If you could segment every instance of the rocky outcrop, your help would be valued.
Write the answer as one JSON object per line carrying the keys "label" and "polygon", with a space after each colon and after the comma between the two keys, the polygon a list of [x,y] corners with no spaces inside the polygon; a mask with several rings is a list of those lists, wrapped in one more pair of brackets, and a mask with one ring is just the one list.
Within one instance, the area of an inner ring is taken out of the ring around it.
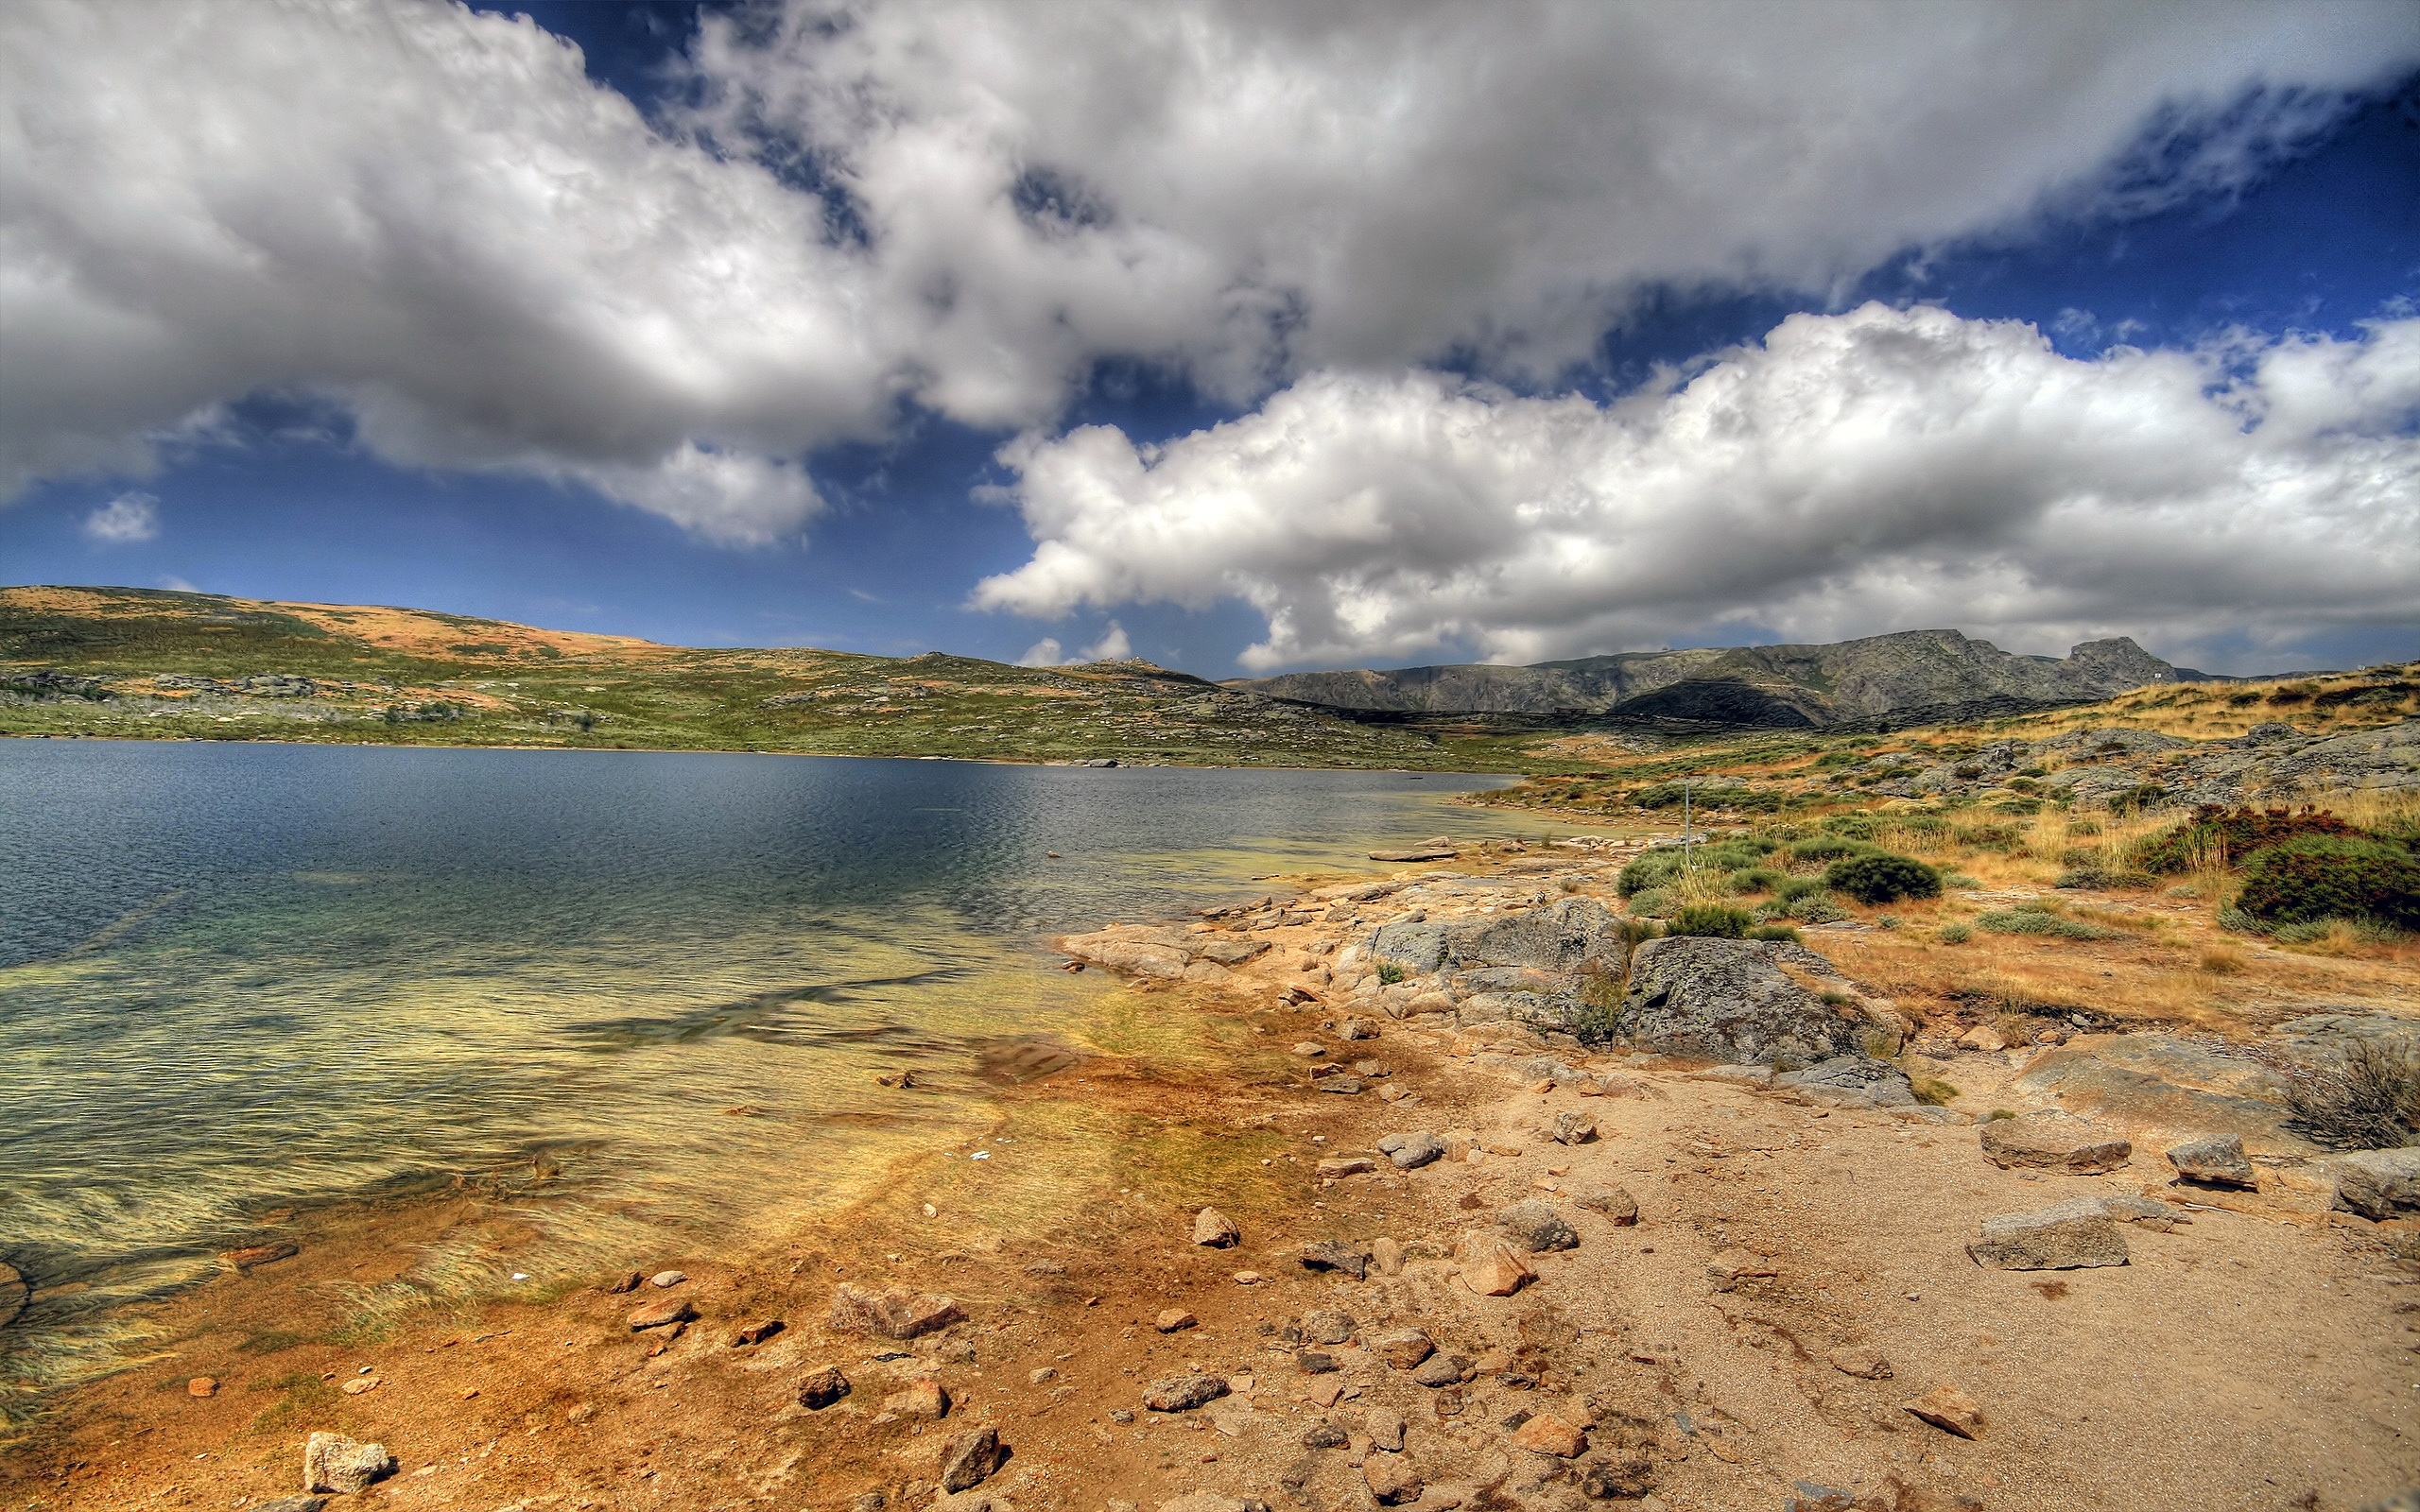
{"label": "rocky outcrop", "polygon": [[2101,1175],[2126,1164],[2132,1154],[2131,1142],[2106,1129],[2055,1109],[2014,1118],[1993,1120],[1983,1125],[1979,1139],[1984,1158],[2001,1168],[2055,1170],[2072,1175]]}
{"label": "rocky outcrop", "polygon": [[2336,1157],[2325,1162],[2325,1169],[2336,1183],[2335,1208],[2377,1221],[2420,1214],[2420,1146],[2394,1149],[2360,1151]]}
{"label": "rocky outcrop", "polygon": [[2233,1134],[2255,1154],[2300,1154],[2312,1147],[2284,1127],[2289,1115],[2287,1079],[2266,1064],[2229,1048],[2164,1033],[2080,1036],[2033,1057],[2013,1086],[2031,1097],[2055,1101],[2067,1110],[2129,1125],[2201,1135]]}
{"label": "rocky outcrop", "polygon": [[1785,964],[1828,974],[1831,963],[1810,951],[1781,941],[1752,941],[1673,936],[1641,943],[1632,957],[1628,989],[1618,1012],[1619,1032],[1634,1044],[1671,1054],[1740,1064],[1770,1066],[1783,1058],[1806,1066],[1857,1054],[1867,1021],[1856,1008],[1827,1002],[1784,971]]}

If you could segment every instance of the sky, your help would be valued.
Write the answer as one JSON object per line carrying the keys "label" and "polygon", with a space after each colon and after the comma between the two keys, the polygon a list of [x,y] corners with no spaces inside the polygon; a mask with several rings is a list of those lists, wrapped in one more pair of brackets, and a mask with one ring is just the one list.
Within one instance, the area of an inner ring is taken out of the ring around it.
{"label": "sky", "polygon": [[2031,654],[2122,633],[2177,662],[2234,674],[2420,657],[2420,8],[2404,3],[1712,3],[1410,0],[674,4],[20,0],[0,9],[0,582],[119,584],[303,601],[391,603],[692,644],[803,645],[1042,662],[1134,655],[1211,677],[1848,637],[1945,626]]}

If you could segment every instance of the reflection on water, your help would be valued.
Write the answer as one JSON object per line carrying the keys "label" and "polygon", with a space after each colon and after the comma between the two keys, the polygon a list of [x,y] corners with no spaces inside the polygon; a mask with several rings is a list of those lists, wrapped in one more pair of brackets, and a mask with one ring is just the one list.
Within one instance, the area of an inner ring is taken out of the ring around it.
{"label": "reflection on water", "polygon": [[1039,936],[1193,906],[1264,871],[1359,861],[1374,841],[1503,829],[1509,820],[1438,801],[1493,781],[1375,773],[1047,768],[929,762],[714,755],[0,741],[0,1252],[45,1286],[89,1280],[95,1298],[135,1294],[181,1277],[268,1207],[362,1190],[410,1176],[542,1157],[583,1201],[667,1223],[760,1220],[825,1200],[884,1150],[944,1139],[983,1115],[971,1097],[878,1098],[873,1073],[910,1059],[943,1087],[977,1088],[972,1045],[1068,1022],[1102,983],[1036,969]]}

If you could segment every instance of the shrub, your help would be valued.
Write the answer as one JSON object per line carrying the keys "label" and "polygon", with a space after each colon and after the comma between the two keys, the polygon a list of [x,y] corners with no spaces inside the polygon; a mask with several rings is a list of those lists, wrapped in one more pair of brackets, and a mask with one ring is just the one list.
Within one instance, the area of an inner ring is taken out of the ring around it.
{"label": "shrub", "polygon": [[1867,814],[1839,814],[1825,816],[1821,825],[1826,833],[1848,839],[1872,841],[1877,833],[1876,820]]}
{"label": "shrub", "polygon": [[1790,859],[1797,864],[1820,864],[1876,852],[1877,848],[1870,844],[1833,836],[1821,836],[1794,844],[1790,849]]}
{"label": "shrub", "polygon": [[2110,871],[2097,866],[2084,866],[2063,872],[2052,885],[2057,888],[2098,890],[2125,887],[2148,887],[2155,885],[2155,879],[2147,873],[2134,870]]}
{"label": "shrub", "polygon": [[1953,922],[1941,927],[1938,936],[1944,944],[1958,945],[1969,942],[1973,936],[1972,927],[1965,922]]}
{"label": "shrub", "polygon": [[1919,1103],[1929,1106],[1945,1106],[1961,1094],[1956,1087],[1943,1080],[1920,1074],[1910,1074],[1910,1091]]}
{"label": "shrub", "polygon": [[1802,898],[1822,895],[1829,889],[1819,878],[1804,877],[1784,878],[1775,888],[1776,897],[1786,905]]}
{"label": "shrub", "polygon": [[2157,783],[2143,783],[2112,795],[2106,801],[2108,807],[2113,813],[2125,814],[2137,813],[2166,803],[2170,796],[2167,788]]}
{"label": "shrub", "polygon": [[1737,938],[1745,937],[1754,924],[1753,917],[1746,911],[1720,904],[1705,903],[1685,905],[1673,913],[1667,927],[1667,935]]}
{"label": "shrub", "polygon": [[2289,1074],[2290,1124],[2319,1143],[2342,1148],[2393,1148],[2414,1143],[2420,1135],[2420,1055],[2410,1048],[2364,1040],[2355,1042],[2327,1065],[2294,1068]]}
{"label": "shrub", "polygon": [[1634,915],[1651,919],[1660,919],[1668,916],[1675,904],[1669,890],[1662,888],[1651,888],[1638,893],[1630,899],[1631,912]]}
{"label": "shrub", "polygon": [[1730,872],[1727,882],[1733,891],[1739,894],[1751,894],[1772,890],[1785,879],[1782,872],[1767,868],[1744,868]]}
{"label": "shrub", "polygon": [[1979,879],[1969,874],[1962,872],[1951,872],[1945,875],[1942,880],[1945,886],[1962,888],[1976,888],[1981,885]]}
{"label": "shrub", "polygon": [[1994,934],[2050,936],[2084,940],[2099,940],[2123,937],[2121,932],[2058,916],[2039,907],[2020,907],[2013,910],[1988,912],[1979,915],[1974,922],[1979,928]]}
{"label": "shrub", "polygon": [[1779,940],[1802,944],[1802,937],[1797,930],[1787,925],[1774,923],[1765,923],[1754,926],[1747,931],[1745,937],[1755,940]]}
{"label": "shrub", "polygon": [[1394,985],[1402,982],[1406,974],[1404,968],[1395,962],[1381,962],[1377,968],[1377,978],[1383,985]]}
{"label": "shrub", "polygon": [[1616,891],[1625,898],[1633,898],[1646,891],[1664,887],[1679,877],[1682,868],[1682,855],[1679,848],[1659,847],[1641,853],[1624,866],[1616,880]]}
{"label": "shrub", "polygon": [[2306,923],[2326,919],[2371,919],[2406,929],[2420,928],[2420,863],[2407,848],[2386,842],[2325,835],[2308,835],[2255,853],[2246,863],[2237,907],[2254,919],[2272,923]]}
{"label": "shrub", "polygon": [[1889,903],[1903,898],[1933,898],[1941,894],[1941,874],[1935,868],[1913,858],[1888,853],[1848,857],[1831,864],[1824,876],[1828,886],[1868,904]]}
{"label": "shrub", "polygon": [[2004,851],[2013,850],[2022,840],[2023,833],[2014,826],[1985,824],[1960,831],[1957,834],[1958,843],[1968,848]]}
{"label": "shrub", "polygon": [[2336,816],[2308,805],[2296,812],[2279,806],[2261,810],[2211,804],[2199,806],[2190,819],[2142,843],[2133,859],[2137,868],[2155,874],[2175,874],[2193,869],[2200,858],[2215,850],[2231,857],[2247,857],[2253,852],[2306,835],[2359,836],[2360,832]]}
{"label": "shrub", "polygon": [[1799,897],[1789,902],[1785,910],[1787,917],[1801,923],[1817,924],[1835,922],[1847,919],[1849,914],[1829,897],[1828,891],[1820,891]]}

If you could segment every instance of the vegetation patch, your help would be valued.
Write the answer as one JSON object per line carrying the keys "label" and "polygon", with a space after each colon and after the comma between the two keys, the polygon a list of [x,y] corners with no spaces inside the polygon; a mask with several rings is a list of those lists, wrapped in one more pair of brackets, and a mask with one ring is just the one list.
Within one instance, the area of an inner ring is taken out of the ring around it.
{"label": "vegetation patch", "polygon": [[2401,929],[2420,928],[2420,862],[2409,848],[2391,842],[2312,833],[2256,852],[2247,861],[2236,907],[2250,919],[2270,925],[2309,923],[2330,919],[2377,921]]}
{"label": "vegetation patch", "polygon": [[2188,820],[2141,844],[2132,860],[2143,871],[2162,875],[2183,873],[2214,859],[2221,863],[2307,835],[2359,836],[2360,832],[2333,814],[2307,805],[2300,810],[2200,805]]}
{"label": "vegetation patch", "polygon": [[2283,1066],[2288,1075],[2289,1125],[2321,1143],[2346,1149],[2393,1148],[2420,1142],[2420,1056],[2409,1048],[2360,1040],[2329,1062],[2317,1066]]}
{"label": "vegetation patch", "polygon": [[1911,857],[1889,853],[1847,857],[1829,866],[1824,879],[1829,887],[1867,904],[1888,903],[1904,898],[1922,899],[1938,897],[1942,889],[1941,873],[1933,868]]}
{"label": "vegetation patch", "polygon": [[2038,903],[2002,911],[1986,912],[1978,916],[1973,923],[1987,932],[2001,935],[2048,936],[2083,940],[2103,940],[2123,937],[2123,932],[2060,916]]}

